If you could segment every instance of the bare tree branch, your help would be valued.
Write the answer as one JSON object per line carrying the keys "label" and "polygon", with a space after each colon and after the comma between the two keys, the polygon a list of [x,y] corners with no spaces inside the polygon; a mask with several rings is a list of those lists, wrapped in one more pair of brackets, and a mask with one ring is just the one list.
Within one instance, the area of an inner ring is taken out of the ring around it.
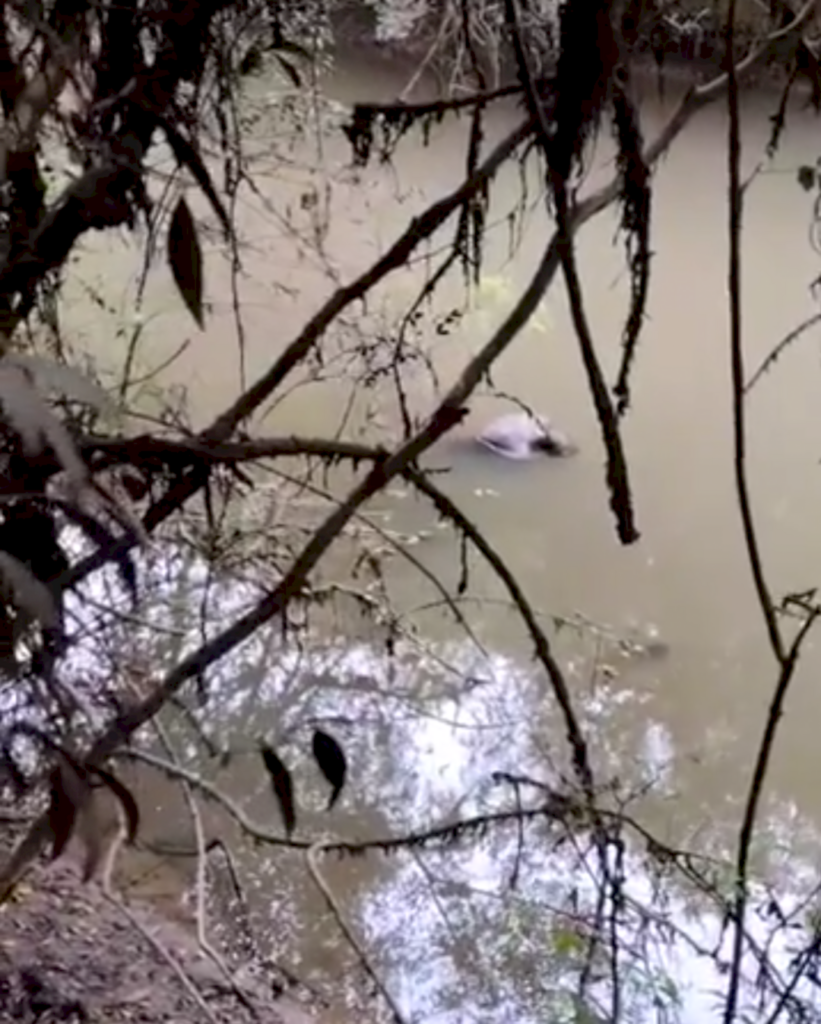
{"label": "bare tree branch", "polygon": [[785,699],[795,671],[803,642],[821,610],[816,607],[806,607],[804,620],[791,644],[787,645],[778,621],[778,612],[767,581],[752,510],[746,466],[746,407],[741,294],[743,195],[740,173],[741,145],[738,76],[733,60],[736,22],[736,0],[729,0],[726,39],[728,58],[728,78],[727,101],[729,114],[727,156],[728,164],[729,220],[728,225],[729,247],[728,286],[734,451],[733,463],[737,497],[748,561],[751,569],[756,594],[773,654],[779,668],[779,674],[756,759],[739,836],[732,914],[734,929],[731,963],[723,1016],[725,1024],[733,1024],[737,1013],[745,934],[745,917],[748,898],[748,867],[756,816]]}
{"label": "bare tree branch", "polygon": [[748,393],[773,366],[784,352],[807,331],[821,323],[821,313],[815,313],[808,317],[778,341],[749,378],[744,387],[744,392]]}

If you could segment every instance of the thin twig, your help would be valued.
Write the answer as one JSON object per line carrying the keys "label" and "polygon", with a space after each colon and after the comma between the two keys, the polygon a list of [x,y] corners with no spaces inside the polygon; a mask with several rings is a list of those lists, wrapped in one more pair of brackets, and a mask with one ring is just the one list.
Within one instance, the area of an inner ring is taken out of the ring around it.
{"label": "thin twig", "polygon": [[[170,777],[184,782],[190,787],[194,787],[223,808],[244,833],[256,841],[274,846],[303,850],[311,844],[306,841],[288,839],[267,829],[251,820],[245,812],[237,803],[202,776],[185,768],[181,764],[161,758],[154,754],[134,747],[119,750],[116,757],[139,761],[165,773]],[[196,855],[195,848],[190,854]]]}
{"label": "thin twig", "polygon": [[[376,522],[361,514],[357,514],[356,518],[396,551],[397,555],[407,561],[440,595],[440,603],[450,611],[459,627],[486,662],[490,662],[490,654],[436,572],[428,567],[425,562],[416,556],[406,544],[383,528]],[[337,499],[321,488],[313,485],[306,481],[303,485],[307,491],[330,501],[338,503]],[[286,474],[278,474],[287,480],[293,482],[294,478]]]}
{"label": "thin twig", "polygon": [[549,642],[536,614],[513,573],[480,531],[462,512],[457,505],[433,484],[426,476],[414,469],[407,469],[405,475],[417,489],[429,498],[439,513],[454,525],[478,550],[505,586],[533,641],[537,657],[544,668],[552,687],[563,716],[574,767],[591,807],[595,804],[595,791],[594,780],[585,738],[574,710],[570,691],[561,669],[552,652]]}
{"label": "thin twig", "polygon": [[306,849],[305,860],[310,876],[322,894],[340,929],[346,940],[357,955],[365,970],[382,996],[390,1011],[396,1024],[405,1024],[405,1019],[379,972],[375,969],[367,952],[359,941],[346,919],[344,911],[321,872],[316,859],[329,847],[323,840],[312,844]]}
{"label": "thin twig", "polygon": [[785,700],[792,681],[804,640],[817,619],[821,610],[816,608],[809,613],[795,637],[781,665],[779,676],[768,711],[766,724],[757,755],[740,831],[736,867],[735,891],[731,913],[734,927],[733,944],[724,1017],[725,1024],[732,1024],[737,1010],[745,934],[745,918],[748,899],[748,869],[756,817]]}
{"label": "thin twig", "polygon": [[139,920],[123,902],[111,892],[104,891],[104,897],[109,902],[121,913],[152,948],[162,960],[166,962],[210,1024],[220,1024],[220,1022],[191,978],[177,959]]}
{"label": "thin twig", "polygon": [[[228,986],[256,1021],[262,1024],[261,1018],[255,1005],[235,981],[233,974],[222,956],[209,940],[207,933],[206,898],[207,890],[207,855],[205,837],[200,810],[188,780],[181,776],[180,781],[193,826],[197,851],[196,886],[196,919],[198,944],[202,950],[214,964],[225,979]],[[177,759],[165,730],[159,720],[154,719],[154,728],[172,763]]]}
{"label": "thin twig", "polygon": [[729,58],[727,99],[729,112],[728,141],[729,220],[729,263],[728,280],[734,452],[734,469],[737,497],[747,552],[759,604],[765,621],[770,644],[777,661],[783,664],[785,656],[784,642],[778,627],[776,612],[766,579],[752,511],[746,472],[746,444],[741,296],[741,235],[743,212],[743,199],[740,180],[740,164],[741,150],[738,81],[733,59],[735,0],[729,0],[727,38],[726,42]]}
{"label": "thin twig", "polygon": [[385,254],[355,281],[338,289],[309,322],[297,338],[289,345],[271,368],[227,410],[216,420],[206,433],[208,440],[222,441],[228,438],[240,423],[255,413],[291,371],[301,362],[328,327],[348,305],[364,297],[388,274],[403,267],[411,254],[423,240],[431,236],[450,216],[484,187],[531,133],[532,125],[528,119],[499,143],[472,178],[464,182],[451,193],[431,206],[421,215],[413,218],[407,228]]}
{"label": "thin twig", "polygon": [[821,322],[821,313],[816,313],[808,317],[781,339],[770,351],[752,375],[744,386],[744,393],[748,393],[772,367],[784,352],[808,330]]}
{"label": "thin twig", "polygon": [[111,845],[107,859],[107,863],[101,879],[101,887],[104,898],[121,913],[158,955],[163,960],[167,963],[193,1000],[211,1024],[221,1024],[216,1017],[193,980],[184,969],[178,960],[150,931],[114,892],[112,886],[112,872],[117,849],[121,844],[125,834],[121,826],[118,837]]}
{"label": "thin twig", "polygon": [[739,837],[732,915],[734,929],[731,962],[723,1017],[725,1024],[732,1024],[737,1014],[744,946],[744,927],[748,896],[748,868],[756,816],[785,699],[796,668],[802,644],[818,615],[818,609],[808,609],[805,620],[788,648],[779,626],[777,608],[772,598],[766,578],[751,506],[746,468],[745,400],[741,294],[741,236],[743,212],[743,196],[740,177],[741,142],[738,80],[733,55],[735,32],[736,0],[729,0],[726,45],[728,56],[728,114],[729,263],[728,274],[735,483],[744,539],[756,593],[764,620],[771,649],[779,667],[779,673],[755,763]]}

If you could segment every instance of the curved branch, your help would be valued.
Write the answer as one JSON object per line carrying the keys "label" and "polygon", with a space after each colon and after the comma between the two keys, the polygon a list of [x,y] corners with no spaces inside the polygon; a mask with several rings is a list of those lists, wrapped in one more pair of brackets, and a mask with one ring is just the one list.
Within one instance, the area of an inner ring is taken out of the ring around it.
{"label": "curved branch", "polygon": [[575,769],[588,799],[592,803],[594,796],[594,781],[585,739],[573,707],[569,689],[563,673],[550,648],[550,644],[531,605],[510,569],[478,529],[445,494],[433,485],[428,478],[417,470],[409,468],[403,474],[419,491],[427,496],[442,516],[453,524],[476,548],[488,563],[505,586],[533,641],[537,657],[544,667],[563,715]]}
{"label": "curved branch", "polygon": [[397,1003],[381,975],[374,966],[369,955],[359,941],[349,923],[342,907],[319,868],[317,861],[318,856],[334,847],[334,842],[321,841],[311,844],[305,854],[306,867],[315,885],[319,890],[345,938],[358,957],[365,970],[382,996],[393,1018],[395,1024],[405,1024],[405,1019],[401,1013]]}
{"label": "curved branch", "polygon": [[[748,870],[755,821],[786,696],[793,678],[803,642],[819,613],[818,609],[807,610],[806,617],[789,647],[779,626],[778,614],[764,570],[760,545],[752,510],[746,464],[746,430],[744,365],[741,294],[741,234],[743,214],[743,194],[740,175],[741,147],[739,90],[736,68],[729,62],[727,99],[728,111],[727,166],[729,201],[729,221],[728,294],[733,425],[733,463],[737,498],[747,554],[756,594],[773,654],[780,670],[756,759],[739,836],[732,913],[734,928],[731,962],[723,1017],[725,1024],[733,1024],[737,1013],[745,934],[745,919],[748,897]],[[735,35],[736,0],[729,0],[726,39],[727,52],[732,55]]]}
{"label": "curved branch", "polygon": [[808,317],[778,341],[764,358],[756,369],[751,375],[744,386],[745,394],[751,390],[759,381],[774,365],[784,352],[808,330],[821,323],[821,313],[816,313]]}

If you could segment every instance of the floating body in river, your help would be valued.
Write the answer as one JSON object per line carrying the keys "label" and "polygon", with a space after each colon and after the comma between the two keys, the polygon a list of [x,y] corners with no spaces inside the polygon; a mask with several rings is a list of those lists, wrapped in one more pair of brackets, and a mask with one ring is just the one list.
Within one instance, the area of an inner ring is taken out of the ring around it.
{"label": "floating body in river", "polygon": [[555,427],[547,417],[522,411],[503,415],[490,422],[479,434],[476,439],[480,445],[498,455],[511,460],[531,460],[541,455],[556,457],[567,457],[577,453],[577,447],[569,437]]}

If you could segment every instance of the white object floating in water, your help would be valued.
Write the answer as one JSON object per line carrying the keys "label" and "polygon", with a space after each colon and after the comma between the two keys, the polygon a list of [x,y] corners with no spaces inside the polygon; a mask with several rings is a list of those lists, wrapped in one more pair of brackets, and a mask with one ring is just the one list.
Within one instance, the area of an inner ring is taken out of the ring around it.
{"label": "white object floating in water", "polygon": [[481,445],[508,459],[521,460],[533,459],[540,452],[556,455],[569,455],[576,449],[568,437],[554,427],[547,417],[541,415],[518,412],[500,416],[483,429],[477,439]]}

